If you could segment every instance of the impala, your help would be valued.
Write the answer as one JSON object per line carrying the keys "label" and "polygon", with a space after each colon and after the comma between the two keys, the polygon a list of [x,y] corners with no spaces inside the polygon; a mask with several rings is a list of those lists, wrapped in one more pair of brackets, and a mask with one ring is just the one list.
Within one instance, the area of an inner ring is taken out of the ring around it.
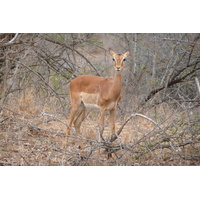
{"label": "impala", "polygon": [[[105,111],[109,109],[110,115],[110,125],[111,133],[114,134],[115,132],[115,122],[116,108],[117,104],[121,98],[122,86],[122,74],[124,67],[124,62],[129,54],[129,51],[123,54],[117,54],[110,49],[109,52],[113,59],[114,63],[115,74],[113,78],[105,78],[97,76],[91,75],[81,75],[71,81],[70,86],[70,93],[71,109],[69,119],[69,124],[68,122],[69,127],[67,129],[67,133],[69,136],[72,123],[74,123],[74,126],[77,133],[80,133],[80,128],[82,123],[85,118],[86,114],[86,108],[96,108],[100,109],[101,114],[100,121],[100,137],[103,141],[104,119]],[[76,114],[77,116],[75,120]],[[77,111],[80,110],[80,112]]]}

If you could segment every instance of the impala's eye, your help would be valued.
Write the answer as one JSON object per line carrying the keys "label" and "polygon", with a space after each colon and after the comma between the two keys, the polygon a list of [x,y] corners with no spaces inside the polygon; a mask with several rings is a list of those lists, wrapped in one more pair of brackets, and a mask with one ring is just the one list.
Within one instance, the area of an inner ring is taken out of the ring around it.
{"label": "impala's eye", "polygon": [[115,58],[113,58],[113,61],[115,61]]}
{"label": "impala's eye", "polygon": [[126,61],[125,57],[124,59],[123,57],[123,61]]}

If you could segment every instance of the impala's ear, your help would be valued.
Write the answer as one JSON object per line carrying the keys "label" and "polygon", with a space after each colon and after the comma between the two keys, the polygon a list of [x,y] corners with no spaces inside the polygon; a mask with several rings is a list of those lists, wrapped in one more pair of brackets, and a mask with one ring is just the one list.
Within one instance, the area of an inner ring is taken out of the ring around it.
{"label": "impala's ear", "polygon": [[109,52],[111,56],[117,55],[111,50],[113,49],[109,48]]}
{"label": "impala's ear", "polygon": [[130,53],[128,50],[124,55],[124,57],[128,57]]}

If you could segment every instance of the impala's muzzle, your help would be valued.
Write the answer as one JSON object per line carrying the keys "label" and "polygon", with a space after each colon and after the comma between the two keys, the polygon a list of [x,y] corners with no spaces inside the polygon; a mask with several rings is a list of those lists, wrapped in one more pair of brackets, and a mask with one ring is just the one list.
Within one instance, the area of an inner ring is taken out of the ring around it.
{"label": "impala's muzzle", "polygon": [[115,70],[119,72],[120,70],[121,72],[121,68],[120,67],[116,67],[116,69]]}

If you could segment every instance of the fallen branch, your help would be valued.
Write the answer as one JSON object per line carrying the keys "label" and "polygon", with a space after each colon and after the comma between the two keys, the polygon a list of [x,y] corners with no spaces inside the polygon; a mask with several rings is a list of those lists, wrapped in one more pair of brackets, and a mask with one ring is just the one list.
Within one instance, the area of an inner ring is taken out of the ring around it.
{"label": "fallen branch", "polygon": [[[176,154],[180,156],[182,159],[191,160],[198,160],[196,161],[200,160],[200,157],[198,156],[191,157],[187,157],[183,155],[175,149],[173,148],[184,147],[188,145],[195,144],[199,144],[200,142],[196,141],[198,142],[191,141],[189,142],[182,142],[177,144],[173,146],[172,145],[171,143],[167,144],[158,144],[158,143],[150,148],[149,150],[148,148],[148,151],[143,151],[141,152],[140,150],[140,154],[136,157],[138,158],[149,152],[150,149],[150,151],[154,151],[160,149],[165,149],[163,148],[171,149],[176,152]],[[130,151],[132,149],[127,147],[124,147],[124,149],[126,149]],[[138,152],[139,154],[139,151]]]}
{"label": "fallen branch", "polygon": [[13,165],[13,164],[8,162],[0,161],[0,166],[3,165]]}
{"label": "fallen branch", "polygon": [[117,132],[116,134],[111,135],[111,137],[109,141],[110,142],[112,142],[116,140],[120,134],[124,127],[133,117],[138,116],[144,117],[146,119],[150,121],[156,125],[158,125],[155,121],[148,117],[144,115],[139,113],[134,113],[136,114],[133,114],[125,121]]}

